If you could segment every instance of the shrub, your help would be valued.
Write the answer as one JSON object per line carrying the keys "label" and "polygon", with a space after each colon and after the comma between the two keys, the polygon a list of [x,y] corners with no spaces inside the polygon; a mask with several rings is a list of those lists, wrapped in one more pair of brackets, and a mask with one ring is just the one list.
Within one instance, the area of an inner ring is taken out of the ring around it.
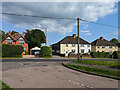
{"label": "shrub", "polygon": [[15,45],[7,44],[2,44],[2,57],[21,57],[23,50],[24,52],[23,46],[19,45]]}
{"label": "shrub", "polygon": [[92,59],[93,58],[109,58],[110,56],[109,52],[91,52]]}
{"label": "shrub", "polygon": [[27,49],[24,53],[23,51],[23,55],[28,55],[29,51]]}
{"label": "shrub", "polygon": [[116,59],[120,59],[120,52],[116,51],[114,51],[113,54],[113,58]]}
{"label": "shrub", "polygon": [[47,46],[43,46],[41,49],[41,56],[44,57],[52,57],[52,49],[51,48]]}

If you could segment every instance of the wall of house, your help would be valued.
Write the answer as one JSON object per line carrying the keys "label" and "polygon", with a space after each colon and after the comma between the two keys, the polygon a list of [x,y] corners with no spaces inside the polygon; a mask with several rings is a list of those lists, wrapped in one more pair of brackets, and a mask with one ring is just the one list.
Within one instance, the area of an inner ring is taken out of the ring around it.
{"label": "wall of house", "polygon": [[[65,54],[65,51],[68,50],[68,53],[72,52],[72,50],[75,50],[75,54],[79,53],[78,52],[78,45],[76,43],[74,48],[72,45],[73,44],[68,44],[68,47],[66,47],[66,44],[61,44],[60,47],[60,54]],[[91,44],[89,48],[86,43],[85,45],[84,43],[84,48],[83,46],[82,48],[80,43],[80,52],[81,54],[81,49],[84,49],[84,53],[88,53],[89,49],[90,49],[91,52]]]}
{"label": "wall of house", "polygon": [[91,52],[96,52],[96,46],[91,46]]}
{"label": "wall of house", "polygon": [[6,43],[5,39],[3,42],[2,40],[2,44],[6,44]]}
{"label": "wall of house", "polygon": [[101,52],[105,51],[103,52],[108,52],[113,51],[111,52],[118,51],[118,47],[116,46],[117,47],[113,46],[111,47],[113,48],[109,48],[109,46],[105,46],[105,48],[102,48],[102,46],[99,46],[99,49],[98,46],[91,46],[95,48],[92,48],[92,51],[99,52],[97,51]]}
{"label": "wall of house", "polygon": [[52,45],[52,54],[60,54],[60,44],[59,43],[57,44]]}
{"label": "wall of house", "polygon": [[[26,50],[28,50],[28,43],[26,42],[23,43],[25,44],[20,46],[26,47]],[[19,45],[19,41],[14,42],[13,40],[12,43],[12,44],[17,45]],[[2,40],[2,44],[6,44],[6,40],[4,40],[3,42]],[[10,38],[9,40],[11,40]]]}

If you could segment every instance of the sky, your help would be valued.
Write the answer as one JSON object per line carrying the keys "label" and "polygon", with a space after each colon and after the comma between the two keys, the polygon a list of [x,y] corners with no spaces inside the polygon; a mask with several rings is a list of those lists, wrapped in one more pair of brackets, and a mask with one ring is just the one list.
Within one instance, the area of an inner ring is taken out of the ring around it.
{"label": "sky", "polygon": [[[98,23],[108,24],[109,25],[118,26],[118,11],[117,4],[118,0],[113,0],[116,2],[2,2],[2,5],[0,9],[4,13],[12,13],[26,15],[42,16],[49,17],[53,17],[74,18],[78,18],[78,17],[83,19]],[[57,19],[39,18],[22,16],[18,16],[2,15],[2,30],[6,32],[9,32],[9,30],[13,30],[18,32],[21,34],[23,31],[24,33],[26,29],[40,29],[45,32],[46,27],[47,29],[47,44],[50,45],[56,43],[62,39],[67,36],[72,36],[74,32],[76,35],[77,33],[77,20]],[[118,28],[109,27],[86,22],[80,21],[80,37],[85,40],[91,43],[93,41],[96,39],[100,38],[101,36],[106,39],[109,40],[110,40],[113,38],[118,38]]]}

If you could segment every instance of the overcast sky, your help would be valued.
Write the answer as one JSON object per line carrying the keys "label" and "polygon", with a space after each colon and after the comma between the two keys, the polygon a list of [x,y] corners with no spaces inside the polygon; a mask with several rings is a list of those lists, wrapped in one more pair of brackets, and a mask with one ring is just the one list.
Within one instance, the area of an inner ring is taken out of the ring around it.
{"label": "overcast sky", "polygon": [[[117,16],[116,18],[118,10],[117,9],[117,2],[98,2],[94,3],[90,2],[67,2],[59,3],[61,2],[3,2],[2,5],[2,12],[12,13],[19,14],[31,15],[40,16],[58,17],[75,18],[79,17],[84,19],[87,20],[100,23],[104,23],[117,26],[118,25],[117,18],[118,20]],[[46,19],[26,17],[14,16],[6,15],[2,15],[2,21],[3,27],[2,29],[6,32],[7,32],[11,29],[12,30],[19,31],[20,33],[24,31],[28,28],[28,29],[37,28],[44,30],[46,28],[48,28],[48,36],[50,40],[48,41],[49,44],[56,42],[63,38],[63,37],[68,35],[72,35],[72,33],[76,33],[76,20],[66,20],[50,19]],[[106,37],[108,39],[110,39],[109,35],[108,37],[104,34],[107,32],[106,29],[108,30],[109,29],[111,33],[107,34],[110,35],[114,36],[112,37],[117,37],[117,28],[113,28],[113,29],[101,26],[97,26],[100,27],[97,29],[102,31],[101,32],[106,32],[104,33],[100,34],[96,31],[97,27],[96,25],[92,25],[88,23],[82,22],[80,22],[80,34],[82,34],[83,40],[85,37],[85,41],[87,38],[87,41],[91,41],[94,39],[99,38],[100,35],[102,35]],[[94,34],[97,33],[97,36],[93,37]],[[108,21],[110,21],[109,19],[111,18],[111,22]],[[115,0],[113,1],[117,1],[119,0]],[[52,36],[50,35],[54,35],[54,37]],[[53,40],[50,39],[55,39]]]}

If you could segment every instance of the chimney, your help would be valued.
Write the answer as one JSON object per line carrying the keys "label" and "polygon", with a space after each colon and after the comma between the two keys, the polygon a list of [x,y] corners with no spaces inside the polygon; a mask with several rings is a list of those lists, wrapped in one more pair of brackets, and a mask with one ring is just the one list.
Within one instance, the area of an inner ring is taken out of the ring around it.
{"label": "chimney", "polygon": [[22,35],[24,39],[24,31],[22,34]]}
{"label": "chimney", "polygon": [[8,35],[11,35],[11,32],[10,29]]}
{"label": "chimney", "polygon": [[100,37],[100,40],[103,40],[103,37]]}
{"label": "chimney", "polygon": [[73,34],[73,37],[76,38],[76,34]]}

